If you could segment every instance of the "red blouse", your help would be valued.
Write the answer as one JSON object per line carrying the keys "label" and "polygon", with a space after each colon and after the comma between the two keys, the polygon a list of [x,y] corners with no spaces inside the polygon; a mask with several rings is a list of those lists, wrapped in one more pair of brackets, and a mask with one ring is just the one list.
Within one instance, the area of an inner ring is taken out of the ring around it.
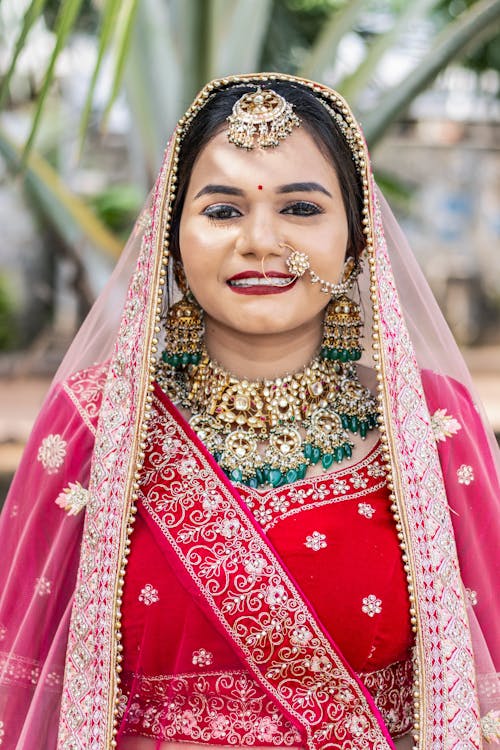
{"label": "red blouse", "polygon": [[[266,492],[237,487],[242,497],[314,611],[353,669],[358,673],[375,700],[392,736],[399,736],[410,729],[412,680],[410,654],[413,641],[409,617],[409,600],[400,550],[390,506],[379,444],[364,459],[353,466]],[[234,745],[264,745],[287,746],[304,744],[296,728],[287,720],[246,669],[245,665],[205,614],[193,596],[182,585],[150,531],[141,510],[136,521],[126,575],[122,612],[124,663],[121,734],[139,734],[165,740]]]}

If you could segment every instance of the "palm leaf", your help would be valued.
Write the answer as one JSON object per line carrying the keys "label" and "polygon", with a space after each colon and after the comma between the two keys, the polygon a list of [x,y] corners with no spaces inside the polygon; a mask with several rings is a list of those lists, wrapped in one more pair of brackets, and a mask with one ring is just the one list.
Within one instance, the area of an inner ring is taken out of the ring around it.
{"label": "palm leaf", "polygon": [[412,23],[414,23],[428,12],[437,4],[438,0],[416,0],[415,2],[409,3],[388,32],[379,35],[370,46],[364,59],[353,74],[347,76],[337,85],[337,89],[351,104],[355,103],[357,97],[369,81],[383,56],[397,41],[402,32],[410,28]]}
{"label": "palm leaf", "polygon": [[268,27],[272,6],[271,0],[254,0],[250,3],[246,0],[213,0],[210,4],[209,27],[209,46],[204,81],[217,77],[238,73],[248,73],[255,72],[258,62],[265,34]]}
{"label": "palm leaf", "polygon": [[34,0],[26,11],[24,16],[21,30],[16,42],[13,56],[0,88],[0,109],[2,108],[8,93],[11,80],[14,73],[19,56],[25,46],[27,37],[33,25],[43,12],[47,0]]}
{"label": "palm leaf", "polygon": [[312,80],[320,80],[327,66],[334,62],[339,44],[342,38],[352,27],[358,15],[366,4],[366,0],[352,0],[352,2],[347,2],[341,10],[333,11],[330,18],[309,52],[301,68],[299,75]]}
{"label": "palm leaf", "polygon": [[73,245],[80,241],[82,236],[86,237],[93,246],[114,260],[120,255],[122,245],[96,217],[92,210],[81,200],[75,196],[63,182],[51,166],[36,152],[26,153],[4,132],[0,130],[0,151],[11,170],[17,171],[21,164],[21,158],[25,159],[25,178],[50,221],[65,240]]}
{"label": "palm leaf", "polygon": [[115,38],[115,42],[117,53],[113,81],[110,94],[103,117],[103,124],[105,125],[109,116],[111,109],[122,86],[125,67],[125,63],[127,58],[130,46],[132,33],[138,6],[140,0],[121,0],[120,7]]}
{"label": "palm leaf", "polygon": [[65,44],[67,38],[73,27],[79,12],[83,0],[63,0],[57,18],[55,31],[56,37],[54,49],[46,71],[43,84],[38,99],[37,106],[30,133],[24,148],[23,159],[24,164],[32,148],[45,103],[54,75],[55,65],[59,55]]}
{"label": "palm leaf", "polygon": [[427,87],[444,67],[457,57],[473,50],[498,33],[500,22],[500,0],[480,0],[458,16],[437,38],[431,50],[412,72],[394,88],[386,92],[376,107],[362,117],[366,137],[372,148],[382,136],[393,121],[404,112],[417,95]]}
{"label": "palm leaf", "polygon": [[88,125],[91,112],[96,85],[105,55],[109,48],[116,22],[117,15],[121,4],[121,0],[107,0],[103,9],[98,48],[95,66],[87,94],[80,123],[80,148],[82,148],[85,135]]}

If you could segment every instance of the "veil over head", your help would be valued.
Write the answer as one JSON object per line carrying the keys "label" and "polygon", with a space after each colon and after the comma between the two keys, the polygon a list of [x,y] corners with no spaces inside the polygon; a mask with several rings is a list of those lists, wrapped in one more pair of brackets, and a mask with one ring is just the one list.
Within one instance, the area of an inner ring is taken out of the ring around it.
{"label": "veil over head", "polygon": [[500,699],[495,663],[498,658],[498,529],[499,466],[497,446],[479,407],[464,362],[399,227],[373,180],[363,135],[344,99],[323,85],[285,75],[272,73],[229,77],[208,83],[181,119],[167,147],[159,176],[110,280],[83,325],[57,373],[39,417],[0,519],[0,535],[3,553],[0,574],[0,746],[19,749],[35,747],[105,750],[113,745],[117,725],[121,651],[121,597],[149,421],[155,370],[165,336],[165,311],[176,293],[169,243],[181,140],[201,109],[221,89],[286,81],[311,92],[341,116],[353,133],[365,199],[364,214],[366,245],[359,285],[365,320],[363,367],[376,371],[380,429],[393,510],[403,548],[416,642],[415,729],[421,750],[478,748],[481,744],[481,721],[491,740],[498,731]]}

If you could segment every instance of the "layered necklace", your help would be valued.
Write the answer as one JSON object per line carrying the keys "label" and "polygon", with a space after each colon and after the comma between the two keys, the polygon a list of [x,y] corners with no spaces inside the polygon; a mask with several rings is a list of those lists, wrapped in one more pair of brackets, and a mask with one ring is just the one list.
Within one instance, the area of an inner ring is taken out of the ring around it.
{"label": "layered necklace", "polygon": [[157,380],[172,402],[191,411],[190,425],[226,474],[233,482],[242,483],[254,488],[265,486],[278,487],[304,478],[308,466],[321,463],[325,470],[351,456],[353,448],[352,434],[359,434],[362,438],[377,425],[376,400],[367,388],[360,383],[354,364],[334,362],[316,357],[301,371],[279,378],[253,381],[236,378],[210,359],[205,350],[199,363],[179,369],[163,362],[158,365]]}

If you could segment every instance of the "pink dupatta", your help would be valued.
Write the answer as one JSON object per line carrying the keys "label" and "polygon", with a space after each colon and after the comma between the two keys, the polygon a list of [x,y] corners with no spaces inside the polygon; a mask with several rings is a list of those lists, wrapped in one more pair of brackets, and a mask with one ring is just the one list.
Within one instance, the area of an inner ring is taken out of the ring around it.
{"label": "pink dupatta", "polygon": [[[267,76],[245,76],[214,82],[201,92],[171,141],[149,207],[137,225],[118,271],[76,340],[48,398],[1,519],[0,535],[10,563],[1,568],[0,623],[2,657],[0,679],[0,734],[14,748],[46,747],[106,749],[112,745],[120,669],[120,598],[150,420],[154,411],[152,381],[161,336],[160,315],[167,301],[169,215],[175,192],[175,162],[181,130],[216,88],[247,81],[298,80],[271,73]],[[371,217],[369,250],[361,285],[369,333],[363,365],[377,369],[382,435],[398,532],[404,545],[416,638],[418,671],[416,730],[420,748],[478,748],[481,743],[481,713],[485,735],[493,739],[498,731],[498,683],[492,659],[499,608],[494,593],[496,579],[494,523],[498,524],[498,457],[469,395],[470,383],[459,355],[389,209],[374,189],[365,155]],[[292,607],[284,643],[291,644],[299,612],[312,631],[312,643],[323,649],[371,728],[369,748],[390,744],[376,711],[317,624],[269,550],[264,550],[279,586],[284,580]],[[95,362],[109,362],[101,372],[102,400],[97,416],[67,393],[70,374]],[[70,481],[87,489],[85,519],[67,515],[53,502]],[[219,489],[227,522],[239,521],[247,542],[263,543],[249,519],[236,508],[228,485],[220,480]],[[316,723],[308,747],[349,746],[333,728],[330,736]],[[281,706],[293,687],[285,681],[284,692],[259,670],[258,649],[253,649],[252,670],[274,690]],[[311,709],[311,727],[323,709],[330,718],[342,708],[331,694]],[[328,88],[299,80],[335,107],[348,107]],[[230,524],[211,529],[220,544],[235,546]],[[119,290],[136,263],[118,326],[117,311],[122,309],[123,293]],[[178,557],[189,559],[189,551],[179,544]],[[422,382],[422,369],[434,373]]]}

